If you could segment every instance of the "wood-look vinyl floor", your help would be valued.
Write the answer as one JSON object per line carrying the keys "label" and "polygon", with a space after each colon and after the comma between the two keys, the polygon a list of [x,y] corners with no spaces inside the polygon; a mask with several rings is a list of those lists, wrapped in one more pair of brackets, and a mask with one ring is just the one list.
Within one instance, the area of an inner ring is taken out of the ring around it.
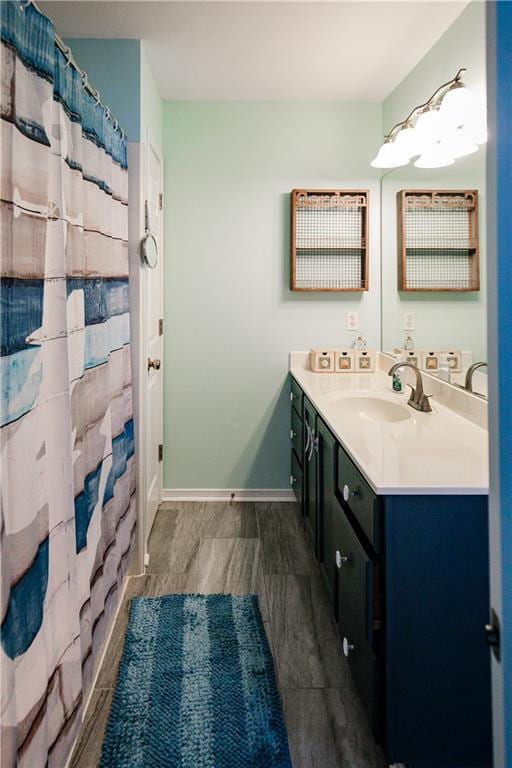
{"label": "wood-look vinyl floor", "polygon": [[293,768],[381,768],[385,764],[372,739],[346,664],[341,654],[322,581],[299,518],[296,505],[276,503],[176,503],[163,503],[158,512],[149,543],[150,564],[147,575],[130,578],[109,645],[69,768],[96,768],[100,759],[102,742],[122,652],[131,598],[139,595],[154,596],[172,593],[255,593],[259,595],[262,614],[274,659],[288,733]]}

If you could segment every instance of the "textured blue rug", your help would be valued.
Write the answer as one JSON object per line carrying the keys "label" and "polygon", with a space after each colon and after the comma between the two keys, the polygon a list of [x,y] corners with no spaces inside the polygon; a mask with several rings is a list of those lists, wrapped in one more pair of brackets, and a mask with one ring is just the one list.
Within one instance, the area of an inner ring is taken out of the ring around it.
{"label": "textured blue rug", "polygon": [[271,656],[256,596],[208,595],[170,595],[156,598],[136,598],[132,600],[130,618],[115,692],[103,746],[101,768],[291,768],[287,739]]}

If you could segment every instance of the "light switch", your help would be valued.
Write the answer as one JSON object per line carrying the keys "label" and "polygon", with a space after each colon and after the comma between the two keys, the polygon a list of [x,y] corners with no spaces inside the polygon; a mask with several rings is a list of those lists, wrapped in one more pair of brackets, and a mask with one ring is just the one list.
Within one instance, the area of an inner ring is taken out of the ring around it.
{"label": "light switch", "polygon": [[410,331],[415,330],[415,317],[414,312],[407,311],[409,312],[404,312],[403,326],[403,330]]}

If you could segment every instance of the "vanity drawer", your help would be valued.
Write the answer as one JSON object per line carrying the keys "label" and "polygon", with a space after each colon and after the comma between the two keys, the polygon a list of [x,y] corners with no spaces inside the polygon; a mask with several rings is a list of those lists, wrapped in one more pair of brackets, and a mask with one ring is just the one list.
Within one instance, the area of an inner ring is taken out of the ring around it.
{"label": "vanity drawer", "polygon": [[381,537],[381,505],[379,497],[375,495],[355,465],[340,446],[338,453],[338,472],[337,485],[339,499],[348,516],[361,530],[376,553],[380,553],[382,544]]}
{"label": "vanity drawer", "polygon": [[293,406],[291,409],[291,420],[290,437],[294,451],[295,451],[302,466],[303,456],[303,441],[304,427],[302,419]]}
{"label": "vanity drawer", "polygon": [[347,659],[374,737],[379,741],[381,735],[382,717],[382,666],[376,653],[377,635],[382,626],[379,613],[380,602],[378,598],[380,590],[379,571],[376,564],[368,555],[349,522],[340,505],[335,508],[336,571],[337,575],[337,603],[336,607],[339,635],[343,653]]}
{"label": "vanity drawer", "polygon": [[291,381],[291,385],[290,400],[294,409],[296,410],[298,414],[302,417],[303,405],[303,393],[301,389],[294,379],[290,377]]}

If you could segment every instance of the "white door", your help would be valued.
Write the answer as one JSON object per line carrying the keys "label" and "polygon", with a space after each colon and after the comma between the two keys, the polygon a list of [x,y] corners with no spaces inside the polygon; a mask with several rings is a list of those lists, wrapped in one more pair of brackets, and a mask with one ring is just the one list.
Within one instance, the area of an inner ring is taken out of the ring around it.
{"label": "white door", "polygon": [[156,268],[144,267],[144,344],[145,354],[141,362],[145,369],[145,395],[143,429],[144,435],[142,443],[145,451],[145,492],[144,551],[147,552],[147,543],[162,494],[163,434],[163,242],[163,161],[158,148],[149,135],[146,144],[144,193],[148,229],[155,237],[158,244],[158,258]]}

